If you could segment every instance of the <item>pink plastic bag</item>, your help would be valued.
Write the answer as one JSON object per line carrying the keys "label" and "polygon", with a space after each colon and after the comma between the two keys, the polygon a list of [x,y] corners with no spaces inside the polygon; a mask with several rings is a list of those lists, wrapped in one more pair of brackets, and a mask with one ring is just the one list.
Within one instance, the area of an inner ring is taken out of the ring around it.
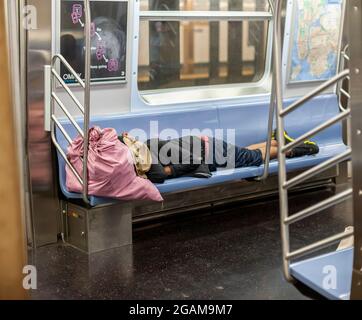
{"label": "pink plastic bag", "polygon": [[[123,200],[151,200],[161,202],[163,199],[160,193],[153,183],[136,175],[131,154],[127,146],[119,141],[116,131],[110,128],[102,129],[98,127],[93,127],[89,132],[88,175],[89,195],[112,198]],[[68,158],[81,176],[83,166],[81,158],[84,150],[83,145],[83,138],[79,135],[68,148]],[[82,193],[82,187],[70,169],[66,165],[66,183],[67,189],[71,192]]]}

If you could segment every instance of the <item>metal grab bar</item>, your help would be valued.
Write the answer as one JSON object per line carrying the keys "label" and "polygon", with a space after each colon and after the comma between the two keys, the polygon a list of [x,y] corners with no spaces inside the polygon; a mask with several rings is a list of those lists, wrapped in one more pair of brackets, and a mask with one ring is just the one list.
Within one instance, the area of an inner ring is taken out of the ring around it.
{"label": "metal grab bar", "polygon": [[348,92],[341,88],[339,91],[349,99],[351,98],[351,96]]}
{"label": "metal grab bar", "polygon": [[[351,97],[350,93],[346,91],[343,87],[344,84],[346,84],[346,89],[350,92],[350,77],[348,76],[345,80],[338,83],[337,89],[339,108],[341,112],[343,112],[350,109],[350,103]],[[341,53],[339,65],[340,72],[346,68],[346,62],[350,62],[350,58],[347,52],[349,49],[349,44],[346,44]],[[350,145],[352,144],[352,138],[350,133],[352,126],[351,122],[351,118],[348,118],[346,126],[347,138],[347,144]],[[347,171],[349,177],[352,170],[352,162],[348,163],[348,167]],[[343,95],[345,99],[343,102]],[[347,104],[344,106],[344,102]]]}
{"label": "metal grab bar", "polygon": [[[282,56],[281,33],[281,22],[282,0],[275,0],[274,13],[277,27],[273,29],[274,54],[273,58],[274,66],[275,88],[277,116],[277,133],[279,148],[284,146],[284,125],[283,118],[279,116],[283,109],[283,96],[282,87],[283,83],[282,72]],[[282,251],[283,253],[283,271],[286,279],[290,281],[292,280],[289,269],[289,261],[284,256],[290,251],[289,234],[289,226],[284,223],[288,209],[287,189],[286,191],[280,182],[286,181],[286,155],[278,151],[278,156],[279,168],[278,173],[279,181],[280,211]]]}
{"label": "metal grab bar", "polygon": [[83,186],[83,179],[82,179],[77,171],[72,164],[71,164],[63,150],[59,144],[56,139],[55,134],[52,133],[51,135],[52,141],[57,150],[64,160],[75,176],[80,184]]}
{"label": "metal grab bar", "polygon": [[353,196],[353,190],[349,189],[345,191],[338,194],[310,207],[299,212],[289,217],[285,220],[285,223],[289,225],[297,222],[314,215],[322,211],[341,203],[345,201]]}
{"label": "metal grab bar", "polygon": [[349,48],[349,44],[347,44],[344,48],[342,52],[341,53],[342,56],[345,60],[350,61],[350,57],[349,56],[346,52],[347,52]]}
{"label": "metal grab bar", "polygon": [[273,80],[272,88],[270,104],[269,116],[268,123],[266,148],[266,152],[264,164],[264,168],[263,175],[255,180],[262,181],[266,180],[269,176],[269,169],[271,154],[271,147],[272,137],[273,127],[273,123],[275,112],[275,83]]}
{"label": "metal grab bar", "polygon": [[280,112],[280,117],[284,117],[302,105],[306,102],[317,96],[324,91],[350,75],[350,71],[348,69],[341,72],[335,76],[318,87],[310,93],[300,99],[292,104],[291,105]]}
{"label": "metal grab bar", "polygon": [[260,21],[271,20],[273,17],[271,13],[266,11],[265,12],[261,11],[248,12],[246,11],[140,11],[139,16],[141,21],[180,21],[195,20],[218,21],[222,20],[227,21],[233,21],[237,22],[242,21]]}
{"label": "metal grab bar", "polygon": [[85,77],[84,100],[84,125],[83,129],[85,134],[84,139],[83,169],[83,200],[87,203],[89,203],[88,196],[88,162],[89,140],[90,113],[91,101],[90,93],[91,85],[91,17],[90,0],[84,0],[85,8]]}
{"label": "metal grab bar", "polygon": [[72,92],[69,87],[63,80],[61,77],[54,68],[54,66],[52,66],[51,72],[54,77],[55,75],[55,77],[59,83],[71,98],[83,115],[84,115],[84,108],[77,98],[76,97]]}
{"label": "metal grab bar", "polygon": [[290,189],[305,181],[326,170],[344,161],[346,161],[350,159],[351,155],[351,149],[350,149],[314,167],[287,181],[283,184],[283,188],[288,189]]}
{"label": "metal grab bar", "polygon": [[52,64],[55,65],[56,61],[59,60],[75,78],[79,84],[83,87],[83,89],[85,88],[85,84],[82,79],[81,79],[77,73],[67,61],[61,54],[55,54],[52,58]]}
{"label": "metal grab bar", "polygon": [[[349,93],[343,89],[343,82],[340,82],[337,88],[338,95],[339,107],[341,111],[344,111],[348,109],[348,105],[346,109],[342,104],[342,95],[346,96],[348,100],[352,98],[351,97]],[[345,68],[346,61],[350,62],[350,58],[347,53],[347,52],[349,48],[349,44],[347,44],[341,53],[339,68],[340,71],[344,70]],[[349,76],[347,79],[350,80]]]}
{"label": "metal grab bar", "polygon": [[61,124],[59,120],[57,119],[55,115],[52,115],[52,119],[65,137],[69,144],[69,146],[72,142],[72,141],[71,137],[68,134],[65,129]]}
{"label": "metal grab bar", "polygon": [[[275,56],[274,56],[276,96],[277,120],[277,133],[279,146],[278,150],[279,168],[279,181],[280,213],[281,233],[283,257],[283,269],[286,279],[292,282],[289,266],[290,260],[301,257],[314,252],[353,235],[353,232],[344,232],[325,239],[292,252],[290,252],[290,225],[301,220],[316,214],[323,210],[340,203],[350,198],[353,194],[352,190],[348,190],[322,201],[289,217],[288,190],[327,169],[347,160],[351,157],[351,149],[310,169],[290,180],[287,180],[286,161],[287,152],[302,143],[307,139],[312,136],[342,120],[350,117],[350,110],[345,110],[336,116],[306,133],[287,145],[284,138],[284,125],[285,117],[302,105],[345,78],[349,78],[350,70],[344,70],[309,93],[286,108],[283,105],[283,91],[282,72],[281,29],[277,27],[274,31]],[[278,21],[276,25],[281,25],[281,6],[282,0],[276,0],[275,9],[275,19]]]}
{"label": "metal grab bar", "polygon": [[[87,165],[88,161],[89,141],[90,111],[90,97],[91,75],[91,19],[90,0],[84,0],[85,22],[84,28],[85,38],[85,71],[84,82],[72,67],[61,54],[57,54],[52,57],[52,63],[50,71],[51,87],[52,91],[50,95],[51,103],[51,135],[52,141],[57,150],[73,173],[82,187],[82,195],[83,201],[87,204],[89,204],[88,193],[88,169]],[[55,115],[55,102],[59,106],[69,120],[83,138],[83,154],[82,161],[83,165],[82,174],[78,173],[74,166],[69,161],[65,153],[57,141],[55,131],[57,126],[66,139],[69,144],[71,144],[72,140],[67,132]],[[84,90],[84,107],[79,101],[58,73],[55,68],[58,60],[62,63],[73,76],[75,80],[79,83]],[[59,83],[81,112],[83,116],[83,131],[61,100],[56,94],[56,81]]]}
{"label": "metal grab bar", "polygon": [[[271,93],[269,111],[268,123],[266,143],[266,152],[264,164],[264,168],[262,176],[254,179],[258,181],[262,181],[266,180],[269,176],[269,170],[271,151],[271,147],[273,127],[275,113],[276,103],[276,96],[275,91],[276,87],[275,82],[276,84],[275,73],[275,63],[272,70],[272,80]],[[274,4],[272,0],[268,0],[269,6],[270,11],[273,17],[272,22],[273,20],[273,30],[279,27],[280,28],[282,24],[278,25],[275,13],[275,9]],[[272,44],[273,47],[272,52],[272,61],[274,60],[274,56],[276,53],[274,49],[276,47]]]}
{"label": "metal grab bar", "polygon": [[325,239],[310,245],[297,250],[287,254],[285,259],[289,260],[299,258],[312,253],[330,246],[342,240],[350,237],[353,236],[354,232],[352,231],[346,231],[348,232],[343,232]]}
{"label": "metal grab bar", "polygon": [[[62,110],[67,117],[71,122],[81,136],[84,138],[84,133],[83,131],[72,116],[71,115],[59,98],[53,91],[52,96],[52,98],[56,101],[58,105]],[[54,114],[53,116],[55,117]]]}
{"label": "metal grab bar", "polygon": [[333,125],[339,122],[340,121],[345,119],[350,116],[351,111],[349,110],[343,111],[345,112],[340,113],[336,116],[325,122],[296,139],[292,142],[288,144],[281,148],[281,152],[286,153],[295,147],[304,143],[306,140]]}

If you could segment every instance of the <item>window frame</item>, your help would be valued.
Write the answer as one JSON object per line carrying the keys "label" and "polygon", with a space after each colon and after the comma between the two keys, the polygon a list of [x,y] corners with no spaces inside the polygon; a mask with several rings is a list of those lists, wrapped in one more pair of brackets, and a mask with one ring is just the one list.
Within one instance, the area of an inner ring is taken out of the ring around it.
{"label": "window frame", "polygon": [[[136,55],[133,72],[134,80],[132,99],[132,105],[134,106],[142,104],[144,108],[157,107],[176,105],[196,105],[198,106],[215,101],[231,101],[243,99],[250,99],[254,97],[269,97],[271,90],[272,41],[273,27],[273,15],[271,11],[166,11],[140,11],[140,3],[135,9],[134,18],[137,24],[136,33],[133,39],[137,40],[134,45]],[[268,28],[266,44],[266,58],[264,72],[263,76],[257,82],[225,84],[185,87],[148,90],[139,90],[138,84],[139,40],[139,35],[140,25],[142,21],[170,21],[174,22],[187,21],[196,21],[218,22],[223,21],[231,22],[254,21],[263,21],[268,22]],[[227,88],[233,94],[224,95]],[[212,90],[212,94],[207,94]]]}

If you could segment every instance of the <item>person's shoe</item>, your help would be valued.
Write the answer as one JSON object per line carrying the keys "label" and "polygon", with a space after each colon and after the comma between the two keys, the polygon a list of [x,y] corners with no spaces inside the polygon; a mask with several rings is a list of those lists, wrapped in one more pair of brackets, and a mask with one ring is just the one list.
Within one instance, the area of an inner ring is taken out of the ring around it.
{"label": "person's shoe", "polygon": [[[284,134],[285,144],[288,144],[294,141],[294,139],[289,136],[287,132],[287,131],[284,130]],[[278,141],[277,134],[277,129],[275,129],[272,134],[272,140]]]}
{"label": "person's shoe", "polygon": [[284,130],[284,134],[285,144],[288,144],[294,141],[294,139],[290,137],[288,133],[286,133],[288,132]]}
{"label": "person's shoe", "polygon": [[305,141],[304,144],[293,148],[287,155],[287,158],[294,158],[298,157],[314,155],[319,153],[319,148],[317,144],[313,142],[307,141]]}
{"label": "person's shoe", "polygon": [[[309,155],[313,155],[319,153],[319,149],[318,145],[314,142],[309,140],[305,140],[303,144],[292,149],[290,153],[288,153],[287,158],[292,158],[305,156]],[[285,145],[286,145],[294,141],[295,141],[288,133],[287,131],[284,131],[283,137],[284,135]],[[272,140],[277,140],[277,130],[275,129],[272,134]]]}

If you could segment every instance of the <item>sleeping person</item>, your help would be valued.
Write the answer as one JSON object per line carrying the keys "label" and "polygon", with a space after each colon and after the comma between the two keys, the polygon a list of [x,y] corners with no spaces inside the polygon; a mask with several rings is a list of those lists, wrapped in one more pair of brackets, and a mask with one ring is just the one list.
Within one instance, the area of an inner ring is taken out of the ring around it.
{"label": "sleeping person", "polygon": [[[132,154],[136,170],[138,175],[148,179],[154,183],[164,183],[166,179],[170,179],[185,176],[190,176],[200,178],[210,178],[213,172],[220,168],[225,168],[232,169],[246,167],[259,166],[264,163],[267,153],[267,143],[265,142],[245,147],[240,147],[222,140],[205,136],[186,136],[181,138],[169,140],[151,139],[144,143],[138,141],[127,133],[123,133],[118,139],[128,146]],[[318,153],[319,149],[316,143],[309,141],[305,141],[303,145],[293,148],[287,155],[288,158],[292,158],[307,155],[312,155]],[[278,152],[278,143],[274,132],[272,138],[270,149],[270,158],[273,159],[277,158]],[[287,144],[294,140],[285,132],[284,137]]]}

